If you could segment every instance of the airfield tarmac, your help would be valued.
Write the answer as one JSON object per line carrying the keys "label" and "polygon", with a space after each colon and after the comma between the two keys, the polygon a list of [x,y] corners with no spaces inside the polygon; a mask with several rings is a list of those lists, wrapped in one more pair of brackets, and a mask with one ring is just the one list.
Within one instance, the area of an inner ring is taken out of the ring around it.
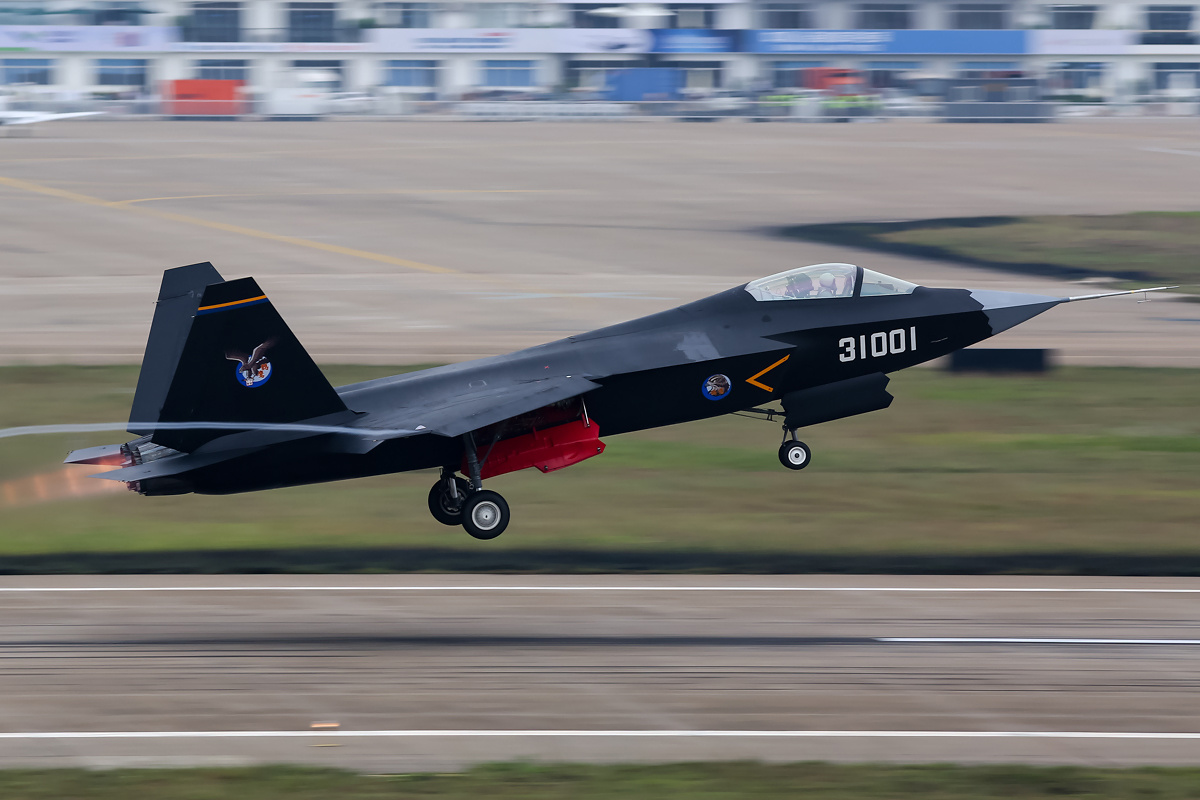
{"label": "airfield tarmac", "polygon": [[335,765],[375,771],[445,770],[502,758],[632,762],[706,759],[925,761],[1139,764],[1195,763],[1200,754],[1199,582],[1193,579],[1019,577],[671,576],[441,576],[339,576],[11,577],[0,580],[0,766],[214,765],[280,761]]}
{"label": "airfield tarmac", "polygon": [[[440,363],[505,352],[677,305],[760,276],[809,263],[849,260],[928,285],[1011,290],[1060,295],[1094,293],[1102,288],[789,241],[776,234],[781,226],[818,222],[984,215],[1196,210],[1200,167],[1194,120],[1089,121],[1049,125],[946,125],[914,122],[844,125],[633,123],[481,123],[442,121],[197,122],[88,120],[42,126],[31,136],[0,140],[0,363],[129,363],[140,359],[162,268],[210,259],[228,278],[254,274],[319,362]],[[1122,298],[1059,308],[992,341],[994,346],[1055,348],[1067,363],[1200,366],[1198,307],[1168,298],[1144,305]]]}

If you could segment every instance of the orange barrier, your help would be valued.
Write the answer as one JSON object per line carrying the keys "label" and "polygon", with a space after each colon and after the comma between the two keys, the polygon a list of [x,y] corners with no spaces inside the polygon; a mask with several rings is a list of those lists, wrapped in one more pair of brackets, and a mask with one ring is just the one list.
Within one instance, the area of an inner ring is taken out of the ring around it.
{"label": "orange barrier", "polygon": [[164,113],[169,116],[239,116],[248,112],[248,105],[243,95],[244,82],[239,80],[197,79],[182,79],[165,82],[163,94],[164,100]]}

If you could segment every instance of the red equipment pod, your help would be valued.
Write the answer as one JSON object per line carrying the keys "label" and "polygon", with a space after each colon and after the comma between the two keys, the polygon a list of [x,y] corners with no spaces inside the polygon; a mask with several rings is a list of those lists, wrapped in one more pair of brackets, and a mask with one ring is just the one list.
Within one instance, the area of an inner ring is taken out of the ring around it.
{"label": "red equipment pod", "polygon": [[[531,467],[536,467],[544,473],[561,469],[602,453],[606,447],[599,439],[598,425],[593,421],[576,420],[564,424],[498,442],[489,449],[481,446],[478,454],[482,462],[481,480]],[[465,474],[469,474],[465,456],[460,469]]]}

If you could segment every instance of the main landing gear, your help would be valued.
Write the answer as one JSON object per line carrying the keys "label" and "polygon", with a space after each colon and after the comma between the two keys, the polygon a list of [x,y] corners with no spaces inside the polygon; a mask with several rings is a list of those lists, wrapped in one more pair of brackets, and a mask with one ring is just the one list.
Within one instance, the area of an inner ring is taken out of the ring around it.
{"label": "main landing gear", "polygon": [[450,526],[461,525],[473,538],[484,540],[496,538],[506,529],[510,519],[509,506],[502,496],[496,492],[483,489],[480,474],[480,466],[472,437],[469,433],[464,438],[469,481],[454,474],[453,467],[444,467],[439,481],[431,488],[428,499],[429,510],[437,521]]}
{"label": "main landing gear", "polygon": [[[784,426],[784,432],[785,438],[778,451],[778,456],[782,465],[793,470],[802,470],[811,462],[811,450],[807,445],[797,439],[795,429],[790,429]],[[790,435],[791,439],[786,438]]]}

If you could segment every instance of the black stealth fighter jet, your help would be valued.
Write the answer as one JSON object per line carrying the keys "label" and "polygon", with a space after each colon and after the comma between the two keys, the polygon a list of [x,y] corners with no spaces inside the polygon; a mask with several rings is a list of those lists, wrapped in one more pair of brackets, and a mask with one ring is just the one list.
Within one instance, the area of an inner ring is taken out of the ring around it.
{"label": "black stealth fighter jet", "polygon": [[[482,489],[483,479],[534,466],[547,473],[603,453],[602,436],[748,411],[783,420],[784,440],[778,452],[783,466],[797,470],[809,465],[810,450],[796,438],[796,429],[888,407],[888,374],[977,343],[1064,302],[1131,293],[1119,292],[1068,298],[998,292],[926,288],[849,264],[820,264],[776,274],[670,310],[510,354],[333,388],[252,278],[224,281],[210,263],[202,263],[165,271],[128,425],[134,441],[72,452],[66,463],[119,465],[95,477],[123,482],[142,495],[226,494],[419,469],[442,468],[429,496],[429,510],[442,524],[461,525],[475,538],[494,539],[509,523],[509,507],[498,493]],[[778,399],[784,412],[758,408]]]}

